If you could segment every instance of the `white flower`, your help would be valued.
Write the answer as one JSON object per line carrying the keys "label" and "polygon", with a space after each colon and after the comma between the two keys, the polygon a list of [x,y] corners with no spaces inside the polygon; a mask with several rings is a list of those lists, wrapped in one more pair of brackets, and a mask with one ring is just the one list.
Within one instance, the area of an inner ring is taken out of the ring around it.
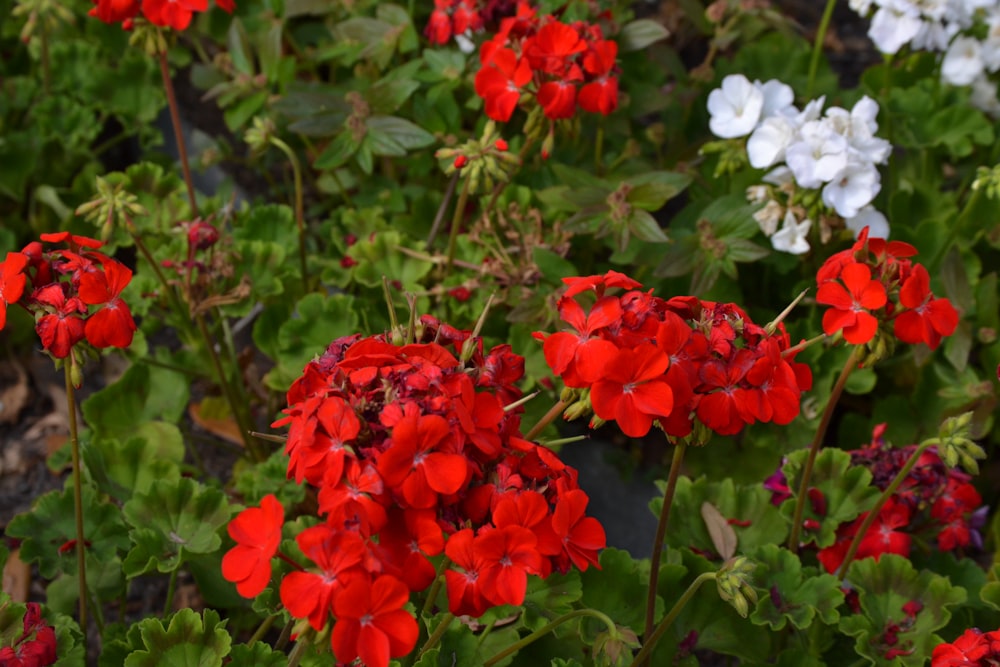
{"label": "white flower", "polygon": [[881,5],[872,18],[868,33],[878,50],[887,54],[894,54],[917,35],[923,24],[918,11],[913,5],[903,0],[895,0],[891,2],[880,3]]}
{"label": "white flower", "polygon": [[822,189],[822,200],[826,206],[835,210],[837,214],[845,218],[855,217],[862,208],[870,204],[880,189],[880,175],[876,168],[869,163],[852,160],[839,175]]}
{"label": "white flower", "polygon": [[713,134],[721,138],[735,138],[745,136],[754,130],[760,118],[764,103],[764,93],[741,74],[734,74],[724,78],[719,89],[712,90],[708,98],[707,108],[711,115],[709,126]]}
{"label": "white flower", "polygon": [[969,85],[984,72],[984,63],[981,57],[981,44],[976,38],[962,36],[955,39],[949,47],[942,62],[941,71],[942,80],[952,85],[959,86]]}
{"label": "white flower", "polygon": [[830,123],[821,120],[806,122],[800,130],[800,139],[786,148],[785,161],[799,186],[806,188],[819,188],[821,184],[828,182],[838,175],[847,166],[848,156],[848,143],[844,137],[833,130]]}
{"label": "white flower", "polygon": [[462,53],[467,54],[475,52],[477,48],[476,44],[472,40],[472,34],[471,30],[467,30],[464,34],[455,34],[454,38],[459,49]]}
{"label": "white flower", "polygon": [[851,230],[856,238],[865,227],[869,228],[868,238],[889,238],[889,224],[885,216],[872,206],[866,206],[855,216],[845,220],[847,228]]}
{"label": "white flower", "polygon": [[873,135],[879,126],[875,120],[879,110],[878,104],[866,95],[855,104],[850,112],[838,107],[832,107],[826,111],[826,116],[835,131],[842,135],[848,140],[850,153],[859,160],[878,164],[885,162],[891,152],[891,143]]}
{"label": "white flower", "polygon": [[772,79],[762,83],[758,80],[753,83],[760,89],[764,96],[764,102],[760,118],[765,119],[778,113],[781,113],[792,106],[794,101],[794,92],[790,86],[776,79]]}
{"label": "white flower", "polygon": [[786,166],[780,165],[766,174],[762,177],[763,182],[780,187],[788,186],[794,183],[794,176],[790,169]]}
{"label": "white flower", "polygon": [[862,16],[866,16],[872,4],[872,0],[849,0],[848,4],[850,8]]}
{"label": "white flower", "polygon": [[748,202],[756,204],[759,203],[763,203],[769,199],[769,189],[764,185],[754,185],[747,188],[746,195]]}
{"label": "white flower", "polygon": [[778,223],[782,218],[783,207],[776,200],[769,200],[765,206],[752,215],[757,222],[762,232],[767,236],[771,236],[776,232]]}
{"label": "white flower", "polygon": [[998,93],[997,84],[983,76],[981,76],[972,83],[970,102],[974,107],[988,114],[995,119],[1000,117],[1000,99],[998,99]]}
{"label": "white flower", "polygon": [[771,238],[772,247],[776,250],[797,255],[803,254],[811,250],[807,238],[812,222],[808,218],[799,224],[791,210],[786,212],[781,230],[777,231]]}
{"label": "white flower", "polygon": [[769,168],[784,159],[785,151],[797,134],[795,128],[787,118],[780,116],[773,116],[766,119],[756,128],[748,139],[746,148],[750,164],[755,168],[760,169]]}

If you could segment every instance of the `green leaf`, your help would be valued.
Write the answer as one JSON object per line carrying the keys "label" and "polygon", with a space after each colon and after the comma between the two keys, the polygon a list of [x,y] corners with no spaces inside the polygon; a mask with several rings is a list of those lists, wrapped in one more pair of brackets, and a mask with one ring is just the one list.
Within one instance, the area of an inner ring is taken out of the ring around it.
{"label": "green leaf", "polygon": [[[641,631],[644,626],[646,591],[649,580],[649,562],[638,563],[625,551],[609,547],[600,553],[600,570],[592,567],[580,575],[583,588],[582,604],[588,607],[601,610],[618,624]],[[663,600],[657,596],[656,610],[654,614],[654,621],[658,621],[664,612]],[[607,584],[614,581],[614,585]]]}
{"label": "green leaf", "polygon": [[176,427],[160,422],[152,422],[173,429],[171,433],[176,432],[177,438],[170,436],[154,439],[143,437],[130,438],[123,442],[117,439],[101,438],[92,443],[82,451],[87,467],[101,490],[122,501],[128,500],[135,493],[146,493],[157,479],[178,480],[185,453],[184,446]]}
{"label": "green leaf", "polygon": [[855,369],[848,378],[844,388],[846,392],[853,395],[864,395],[870,393],[875,387],[878,378],[874,370],[869,368],[863,368],[859,369]]}
{"label": "green leaf", "polygon": [[[840,524],[856,519],[862,513],[872,508],[881,491],[871,484],[871,474],[866,468],[858,466],[852,467],[850,454],[842,450],[827,447],[817,455],[810,483],[812,488],[818,489],[826,499],[827,514],[823,516],[815,513],[807,499],[802,519],[815,519],[821,526],[816,532],[802,531],[801,538],[804,543],[814,543],[820,548],[831,546],[836,538],[835,532]],[[795,498],[803,466],[808,455],[808,450],[799,450],[789,455],[786,464],[781,468],[794,495],[781,505],[781,514],[790,521],[794,512]]]}
{"label": "green leaf", "polygon": [[365,96],[370,105],[373,114],[392,114],[401,107],[420,86],[420,82],[413,80],[401,80],[393,78],[383,78],[370,88]]}
{"label": "green leaf", "polygon": [[147,494],[137,494],[123,506],[123,514],[132,527],[130,535],[135,544],[126,558],[125,568],[130,577],[155,569],[168,573],[179,566],[182,560],[182,550],[195,554],[212,552],[222,546],[218,531],[230,519],[231,511],[224,494],[220,490],[204,486],[187,477],[176,481],[156,481]]}
{"label": "green leaf", "polygon": [[638,51],[669,37],[670,31],[662,24],[651,19],[639,19],[627,23],[621,30],[619,43],[623,52]]}
{"label": "green leaf", "polygon": [[544,277],[554,284],[561,285],[561,279],[564,278],[578,275],[578,271],[574,265],[563,257],[556,253],[548,249],[541,246],[536,246],[532,248],[532,260],[539,269]]}
{"label": "green leaf", "polygon": [[100,436],[124,440],[136,436],[154,438],[174,436],[160,426],[148,426],[147,422],[161,420],[173,426],[183,415],[189,399],[189,384],[184,375],[167,369],[141,364],[133,364],[117,382],[95,393],[82,403],[82,410],[87,423]]}
{"label": "green leaf", "polygon": [[355,140],[351,132],[345,131],[337,135],[316,159],[312,166],[317,169],[333,169],[341,166],[347,162],[358,150],[360,146],[360,142]]}
{"label": "green leaf", "polygon": [[765,545],[755,552],[752,557],[757,566],[754,572],[755,585],[760,590],[757,606],[749,619],[756,625],[767,625],[773,630],[782,630],[787,622],[798,629],[808,629],[816,618],[826,625],[836,624],[840,617],[838,609],[845,597],[836,576],[819,572],[815,567],[803,568],[797,555],[782,547],[775,545]]}
{"label": "green leaf", "polygon": [[993,127],[982,112],[969,106],[951,105],[937,111],[927,120],[925,128],[928,137],[933,138],[934,144],[945,146],[954,157],[963,157],[972,153],[973,145],[988,145],[994,142]]}
{"label": "green leaf", "polygon": [[208,608],[200,615],[192,609],[181,609],[171,617],[167,628],[159,618],[145,618],[138,625],[144,650],[135,651],[126,658],[125,667],[158,667],[166,665],[173,667],[221,667],[224,657],[229,653],[232,640],[225,628],[226,622],[220,620],[218,612]]}
{"label": "green leaf", "polygon": [[628,219],[627,225],[630,232],[638,239],[650,243],[665,243],[669,241],[667,236],[652,215],[646,211],[641,209],[634,209]]}
{"label": "green leaf", "polygon": [[234,486],[247,505],[257,505],[265,495],[274,494],[284,507],[291,507],[301,503],[305,496],[305,486],[297,483],[287,477],[288,465],[288,457],[282,447],[272,453],[265,461],[254,464],[238,463],[234,473]]}
{"label": "green leaf", "polygon": [[626,198],[629,203],[636,207],[649,211],[655,211],[659,209],[669,200],[675,197],[685,190],[691,183],[692,177],[686,174],[664,171],[654,171],[627,178],[626,182],[633,186]]}
{"label": "green leaf", "polygon": [[230,655],[233,664],[242,667],[286,667],[289,658],[282,652],[273,650],[270,646],[260,640],[251,645],[241,644],[233,646]]}
{"label": "green leaf", "polygon": [[[60,550],[76,538],[73,489],[68,486],[62,491],[53,491],[39,497],[33,504],[31,510],[15,517],[7,526],[5,534],[10,537],[21,538],[20,558],[26,562],[37,562],[40,575],[51,580],[60,572],[75,573],[77,568],[75,549]],[[117,506],[99,499],[96,490],[86,485],[81,488],[81,496],[84,519],[84,538],[87,545],[86,551],[101,560],[112,560],[119,552],[129,548],[128,534]]]}
{"label": "green leaf", "polygon": [[368,287],[380,287],[384,276],[391,280],[400,281],[403,290],[416,292],[422,289],[419,281],[430,271],[433,265],[429,262],[404,255],[399,248],[404,247],[416,250],[423,250],[423,243],[407,240],[400,232],[392,230],[376,233],[373,238],[360,240],[351,247],[351,255],[358,263],[354,268],[354,277],[357,282]]}
{"label": "green leaf", "polygon": [[[707,554],[716,553],[715,543],[701,514],[701,508],[704,503],[711,503],[726,520],[733,520],[732,527],[737,539],[737,553],[750,553],[765,545],[783,542],[788,532],[787,524],[776,507],[771,502],[771,494],[759,484],[736,486],[730,478],[714,483],[703,477],[695,481],[685,477],[679,477],[677,484],[667,532],[667,543],[674,547],[688,547]],[[649,503],[654,514],[659,515],[663,500],[661,495]],[[662,494],[664,483],[658,483]]]}
{"label": "green leaf", "polygon": [[582,597],[582,587],[579,571],[571,570],[564,574],[554,573],[547,578],[529,577],[528,587],[523,605],[524,612],[523,619],[524,626],[533,631],[542,627],[554,617],[567,613],[573,609],[573,604]]}
{"label": "green leaf", "polygon": [[296,304],[295,316],[282,324],[278,332],[279,358],[280,363],[295,368],[299,372],[311,358],[322,353],[335,338],[357,332],[358,322],[353,297],[345,294],[328,295],[315,293],[309,293]]}
{"label": "green leaf", "polygon": [[[906,558],[893,554],[884,554],[877,560],[870,558],[853,562],[848,570],[847,579],[858,592],[861,613],[840,617],[839,631],[855,637],[855,648],[859,656],[869,659],[876,665],[903,665],[915,667],[925,665],[936,645],[944,641],[933,632],[946,626],[951,618],[950,608],[966,601],[966,589],[952,585],[948,579],[929,571],[918,572]],[[923,607],[910,624],[902,607],[913,600]],[[881,640],[890,623],[899,626],[894,644],[890,646]],[[885,654],[890,647],[911,652],[889,659]]]}
{"label": "green leaf", "polygon": [[[370,137],[381,135],[391,140],[404,149],[409,150],[418,149],[428,146],[434,142],[434,136],[410,121],[394,116],[373,116],[366,121]],[[375,154],[383,154],[375,151]]]}

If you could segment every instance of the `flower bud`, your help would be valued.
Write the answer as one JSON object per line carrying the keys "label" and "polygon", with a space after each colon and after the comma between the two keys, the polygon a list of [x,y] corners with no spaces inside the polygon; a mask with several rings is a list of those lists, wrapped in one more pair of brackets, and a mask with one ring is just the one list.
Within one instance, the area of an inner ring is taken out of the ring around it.
{"label": "flower bud", "polygon": [[207,222],[199,220],[189,226],[187,234],[189,246],[195,250],[205,250],[213,246],[219,239],[219,232],[214,226]]}

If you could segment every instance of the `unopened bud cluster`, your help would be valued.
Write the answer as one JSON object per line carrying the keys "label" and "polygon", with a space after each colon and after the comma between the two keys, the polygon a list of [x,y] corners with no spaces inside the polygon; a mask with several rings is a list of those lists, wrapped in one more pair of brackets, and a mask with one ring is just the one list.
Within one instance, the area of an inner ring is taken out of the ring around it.
{"label": "unopened bud cluster", "polygon": [[469,192],[492,191],[497,182],[508,182],[511,174],[520,164],[520,158],[508,152],[508,144],[500,135],[495,123],[491,121],[485,127],[482,137],[470,140],[456,147],[443,148],[437,151],[436,158],[450,161],[443,171],[449,175],[461,170],[469,182]]}
{"label": "unopened bud cluster", "polygon": [[952,468],[960,466],[967,472],[974,475],[979,473],[978,460],[986,459],[986,453],[984,449],[970,438],[970,427],[972,419],[972,412],[967,412],[960,415],[946,419],[941,426],[938,437],[932,440],[938,447],[939,455],[947,467]]}
{"label": "unopened bud cluster", "polygon": [[130,216],[146,215],[146,210],[138,202],[137,196],[124,190],[124,182],[113,184],[104,178],[97,176],[96,181],[97,192],[94,199],[79,206],[75,211],[76,215],[82,216],[90,222],[100,227],[100,236],[103,241],[109,238],[113,227],[116,223],[127,228],[131,226]]}
{"label": "unopened bud cluster", "polygon": [[751,604],[756,606],[757,600],[757,594],[752,585],[752,573],[756,565],[744,556],[738,556],[725,562],[717,574],[716,579],[717,586],[720,597],[733,606],[736,611],[744,618],[748,616]]}

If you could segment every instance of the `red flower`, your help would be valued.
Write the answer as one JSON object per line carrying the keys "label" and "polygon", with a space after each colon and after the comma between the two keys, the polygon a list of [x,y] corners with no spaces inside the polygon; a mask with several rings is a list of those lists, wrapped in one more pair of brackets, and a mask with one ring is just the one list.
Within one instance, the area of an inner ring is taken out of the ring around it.
{"label": "red flower", "polygon": [[953,642],[941,644],[934,648],[931,660],[931,667],[973,667],[978,665],[994,663],[1000,656],[1000,646],[996,646],[999,632],[984,633],[976,628],[971,628]]}
{"label": "red flower", "polygon": [[297,618],[308,618],[310,625],[318,632],[324,627],[335,596],[355,578],[368,578],[361,565],[369,554],[365,544],[356,533],[336,531],[325,523],[302,531],[296,539],[305,556],[321,567],[321,573],[294,571],[285,576],[281,583],[280,594],[281,600],[291,615]]}
{"label": "red flower", "polygon": [[567,81],[548,81],[541,85],[537,93],[537,100],[542,107],[546,117],[552,120],[571,118],[575,112],[577,86]]}
{"label": "red flower", "polygon": [[488,117],[494,120],[505,122],[510,119],[520,99],[521,89],[532,79],[532,72],[525,58],[519,59],[511,48],[500,48],[494,52],[490,61],[484,64],[475,77],[475,87],[477,94],[485,100],[485,111]]}
{"label": "red flower", "polygon": [[531,63],[531,68],[558,77],[562,77],[570,65],[572,57],[586,50],[587,45],[574,28],[558,21],[551,21],[540,28],[536,34],[525,46],[525,52]]}
{"label": "red flower", "polygon": [[747,348],[738,350],[729,363],[716,359],[709,360],[702,365],[700,372],[701,383],[698,387],[698,393],[702,394],[698,402],[696,413],[699,420],[719,435],[733,435],[739,432],[745,424],[752,423],[761,410],[760,406],[761,396],[755,391],[741,385],[753,363],[753,352]]}
{"label": "red flower", "polygon": [[131,280],[132,272],[124,265],[112,259],[106,259],[103,263],[103,271],[93,271],[82,274],[78,291],[80,299],[85,303],[91,305],[102,305],[100,309],[90,315],[87,319],[85,332],[88,342],[99,348],[112,347],[126,348],[131,344],[136,327],[128,306],[119,296]]}
{"label": "red flower", "polygon": [[8,252],[5,261],[0,263],[0,331],[6,325],[7,307],[11,304],[15,303],[22,297],[27,277],[23,272],[29,261],[29,257],[21,253]]}
{"label": "red flower", "polygon": [[544,339],[543,349],[546,361],[555,375],[562,377],[568,387],[585,387],[599,379],[605,366],[617,351],[616,345],[595,335],[598,331],[619,321],[623,315],[618,297],[609,296],[598,299],[589,314],[585,314],[581,306],[574,300],[564,297],[559,302],[560,317],[575,329],[576,333],[560,332],[550,335]]}
{"label": "red flower", "polygon": [[366,577],[359,578],[348,585],[334,600],[334,611],[338,619],[334,627],[331,642],[337,660],[342,663],[351,663],[358,657],[366,667],[387,667],[391,658],[407,655],[414,647],[418,636],[418,628],[415,618],[402,607],[409,601],[409,590],[404,583],[389,575],[383,575],[372,581]]}
{"label": "red flower", "polygon": [[461,572],[451,568],[445,571],[446,584],[449,601],[449,611],[457,616],[465,615],[480,617],[491,605],[484,595],[481,575],[485,565],[485,559],[476,553],[474,546],[475,535],[472,529],[467,528],[453,534],[447,541],[444,552],[453,565],[461,568]]}
{"label": "red flower", "polygon": [[238,592],[246,598],[253,598],[262,592],[270,581],[271,573],[271,559],[277,551],[281,538],[281,531],[284,520],[284,509],[274,495],[270,494],[261,499],[260,507],[252,507],[243,511],[230,522],[228,528],[229,535],[237,542],[236,546],[226,553],[222,561],[222,573],[225,579],[236,584]]}
{"label": "red flower", "polygon": [[86,312],[86,305],[76,296],[67,298],[62,286],[58,283],[52,283],[35,291],[32,296],[32,300],[42,305],[47,313],[37,320],[36,329],[44,348],[55,358],[66,358],[74,345],[84,338],[85,324],[81,314]]}
{"label": "red flower", "polygon": [[843,329],[845,341],[852,344],[865,344],[876,335],[878,321],[869,311],[883,307],[887,301],[886,289],[880,281],[871,279],[871,270],[866,264],[853,263],[843,266],[839,276],[842,283],[832,280],[820,284],[816,299],[818,303],[834,306],[825,312],[822,320],[824,332],[830,336]]}
{"label": "red flower", "polygon": [[958,313],[947,299],[934,298],[930,290],[930,281],[928,272],[922,265],[916,264],[900,288],[899,297],[900,304],[909,310],[900,312],[894,321],[894,334],[901,341],[912,344],[923,342],[933,350],[939,345],[943,336],[949,336],[954,332],[958,324]]}
{"label": "red flower", "polygon": [[438,415],[421,415],[409,411],[393,428],[391,445],[381,456],[378,462],[378,470],[386,484],[397,489],[409,507],[420,509],[434,507],[439,494],[452,494],[458,491],[466,481],[468,464],[464,456],[434,451],[441,445],[445,443],[450,433],[447,421]]}
{"label": "red flower", "polygon": [[453,0],[435,0],[435,9],[431,14],[427,25],[424,30],[424,34],[432,44],[443,45],[447,44],[451,37],[452,33],[451,19],[447,11],[452,8]]}
{"label": "red flower", "polygon": [[208,8],[208,0],[144,0],[142,7],[142,12],[149,21],[155,25],[163,27],[171,27],[179,31],[185,30],[189,26],[194,12],[205,12]]}
{"label": "red flower", "polygon": [[579,106],[588,112],[608,115],[617,108],[618,96],[618,81],[611,73],[616,61],[618,46],[616,42],[610,40],[606,40],[593,45],[583,58],[583,68],[587,74],[596,78],[583,86],[578,95]]}
{"label": "red flower", "polygon": [[606,548],[606,535],[603,527],[596,518],[584,516],[589,500],[587,494],[578,488],[563,493],[559,498],[551,522],[553,530],[559,539],[563,550],[575,567],[584,572],[591,563],[600,570],[597,551]]}
{"label": "red flower", "polygon": [[482,570],[484,594],[489,600],[497,604],[519,605],[523,603],[526,591],[528,574],[539,574],[544,566],[542,557],[537,548],[537,538],[531,530],[515,525],[481,531],[475,540],[473,547],[477,556],[482,558],[484,563]]}
{"label": "red flower", "polygon": [[605,367],[603,376],[593,384],[591,394],[594,411],[602,420],[615,420],[626,436],[638,438],[647,434],[655,417],[669,417],[673,408],[673,393],[664,376],[670,361],[660,349],[647,343],[633,349],[619,350]]}
{"label": "red flower", "polygon": [[109,24],[114,23],[120,23],[134,18],[139,14],[140,8],[140,4],[139,0],[93,0],[95,6],[89,11],[89,15]]}

